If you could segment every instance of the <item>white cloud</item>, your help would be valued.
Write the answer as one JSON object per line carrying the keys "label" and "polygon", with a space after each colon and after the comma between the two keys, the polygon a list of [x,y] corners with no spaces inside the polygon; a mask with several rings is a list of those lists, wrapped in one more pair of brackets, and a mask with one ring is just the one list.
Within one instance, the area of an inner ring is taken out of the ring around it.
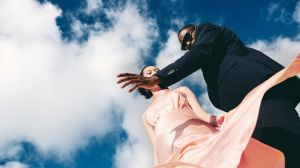
{"label": "white cloud", "polygon": [[71,28],[71,33],[72,31],[71,38],[73,40],[82,40],[83,37],[88,36],[94,32],[98,33],[101,32],[105,31],[105,29],[103,25],[104,24],[100,22],[96,22],[92,24],[89,24],[81,22],[80,20],[72,16]]}
{"label": "white cloud", "polygon": [[120,168],[128,168],[128,167],[132,168],[151,167],[153,162],[152,153],[152,145],[144,127],[142,123],[142,114],[146,109],[149,104],[149,101],[145,101],[144,97],[139,96],[132,103],[128,102],[127,107],[130,107],[124,115],[124,118],[122,126],[126,131],[128,135],[128,139],[125,143],[118,146],[117,152],[115,156],[115,167]]}
{"label": "white cloud", "polygon": [[12,159],[17,159],[17,157],[23,150],[21,144],[12,142],[9,143],[5,145],[1,145],[0,148],[0,160],[10,159],[14,158]]}
{"label": "white cloud", "polygon": [[[300,40],[298,39],[293,39],[286,37],[278,37],[272,41],[258,40],[249,45],[254,48],[264,53],[269,56],[276,61],[285,66],[287,66],[295,57],[300,51]],[[300,116],[300,103],[296,108],[297,111]],[[300,75],[297,76],[300,77]]]}
{"label": "white cloud", "polygon": [[71,26],[72,31],[74,34],[75,39],[79,39],[83,37],[84,33],[84,31],[86,31],[89,26],[88,25],[81,22],[80,21],[80,20],[74,18]]}
{"label": "white cloud", "polygon": [[270,3],[267,9],[268,13],[271,15],[279,8],[279,4],[274,3]]}
{"label": "white cloud", "polygon": [[[85,43],[67,42],[61,39],[60,32],[55,20],[62,11],[50,3],[41,4],[33,0],[24,0],[20,2],[16,0],[1,0],[0,5],[0,75],[1,79],[0,88],[0,119],[0,149],[5,149],[13,142],[27,141],[36,146],[38,151],[45,156],[56,156],[60,159],[66,159],[78,149],[87,145],[89,138],[94,137],[101,139],[105,134],[112,130],[115,124],[113,119],[112,110],[117,107],[117,111],[124,114],[124,120],[129,119],[126,114],[134,112],[137,116],[139,111],[132,111],[128,105],[134,103],[136,99],[133,95],[128,94],[120,89],[116,84],[116,74],[126,71],[137,72],[138,65],[142,63],[140,57],[147,53],[157,34],[154,20],[143,17],[135,5],[130,4],[121,9],[115,9],[107,11],[107,15],[112,22],[112,28],[103,31],[91,30],[89,39]],[[14,151],[11,146],[9,151],[0,154],[7,157],[19,154],[17,146]],[[82,27],[79,26],[77,30],[79,33]],[[127,128],[131,130],[136,128]]]}
{"label": "white cloud", "polygon": [[258,40],[251,44],[250,45],[250,46],[263,52],[278,62],[285,66],[287,66],[293,59],[299,51],[300,41],[295,39],[293,39],[286,37],[278,37],[272,41],[270,41]]}
{"label": "white cloud", "polygon": [[278,22],[286,23],[295,22],[299,24],[300,22],[300,1],[297,2],[295,6],[294,11],[291,12],[287,7],[287,3],[283,1],[281,2],[276,2],[278,3],[272,2],[270,3],[267,8],[266,15],[266,19]]}
{"label": "white cloud", "polygon": [[0,165],[0,168],[28,168],[28,165],[15,161],[10,161],[12,162],[8,162],[4,165]]}
{"label": "white cloud", "polygon": [[300,23],[300,1],[298,1],[297,6],[296,4],[295,10],[293,14],[293,18],[295,22]]}
{"label": "white cloud", "polygon": [[170,24],[173,26],[181,28],[184,24],[184,19],[177,17],[176,18],[172,18],[170,21]]}
{"label": "white cloud", "polygon": [[89,15],[93,13],[93,12],[97,12],[97,10],[99,10],[103,7],[103,3],[102,0],[86,0],[86,4],[85,13]]}
{"label": "white cloud", "polygon": [[267,20],[271,20],[273,21],[285,23],[290,21],[291,19],[290,13],[288,11],[284,6],[284,3],[282,2],[274,3],[276,2],[272,2],[268,5],[266,13],[266,18]]}
{"label": "white cloud", "polygon": [[[180,49],[180,44],[178,40],[177,33],[176,31],[170,30],[168,33],[168,38],[166,43],[165,44],[161,44],[161,48],[159,53],[156,59],[156,64],[159,68],[163,68],[169,64],[175,61],[186,52],[184,52],[181,50]],[[180,22],[180,20],[177,21]]]}

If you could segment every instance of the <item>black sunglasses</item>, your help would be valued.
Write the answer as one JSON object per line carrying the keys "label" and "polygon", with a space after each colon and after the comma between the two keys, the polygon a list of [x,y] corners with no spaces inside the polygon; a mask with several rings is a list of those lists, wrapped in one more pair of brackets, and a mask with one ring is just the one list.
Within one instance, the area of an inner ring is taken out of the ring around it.
{"label": "black sunglasses", "polygon": [[187,50],[187,42],[189,42],[193,40],[192,35],[192,34],[195,29],[195,28],[190,32],[186,32],[183,38],[181,45],[181,50]]}

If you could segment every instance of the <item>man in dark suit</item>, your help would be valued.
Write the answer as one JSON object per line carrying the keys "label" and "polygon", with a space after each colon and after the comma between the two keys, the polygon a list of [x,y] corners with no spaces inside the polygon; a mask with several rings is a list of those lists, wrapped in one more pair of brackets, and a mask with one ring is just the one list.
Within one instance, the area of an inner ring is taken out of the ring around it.
{"label": "man in dark suit", "polygon": [[[207,84],[208,94],[211,101],[214,106],[224,111],[229,111],[238,105],[249,91],[283,68],[284,67],[261,52],[245,46],[234,32],[226,28],[209,23],[204,23],[197,26],[193,25],[188,25],[184,27],[179,31],[178,36],[182,50],[188,50],[182,57],[158,72],[155,76],[148,78],[133,74],[127,73],[121,74],[117,77],[124,77],[117,82],[125,84],[122,87],[133,85],[130,92],[140,87],[147,88],[165,88],[175,83],[196,71],[201,69],[205,80]],[[266,93],[262,102],[256,128],[254,132],[253,136],[263,142],[280,150],[285,154],[287,167],[294,167],[300,157],[298,153],[300,150],[300,120],[297,112],[295,109],[300,100],[300,78],[293,77],[273,88]]]}

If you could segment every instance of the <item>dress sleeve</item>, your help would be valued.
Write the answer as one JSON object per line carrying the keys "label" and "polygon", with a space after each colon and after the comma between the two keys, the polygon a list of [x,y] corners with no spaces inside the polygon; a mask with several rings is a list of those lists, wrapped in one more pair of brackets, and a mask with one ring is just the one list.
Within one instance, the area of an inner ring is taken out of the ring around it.
{"label": "dress sleeve", "polygon": [[143,117],[147,123],[153,126],[156,126],[156,124],[159,118],[159,115],[154,111],[150,109],[147,109],[145,113],[144,111]]}

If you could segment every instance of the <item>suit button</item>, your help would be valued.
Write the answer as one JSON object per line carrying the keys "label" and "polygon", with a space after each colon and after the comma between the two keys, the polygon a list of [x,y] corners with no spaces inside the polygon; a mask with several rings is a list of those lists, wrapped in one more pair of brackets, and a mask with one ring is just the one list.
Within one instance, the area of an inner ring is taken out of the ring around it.
{"label": "suit button", "polygon": [[170,70],[167,74],[169,75],[170,74],[174,73],[174,70]]}

